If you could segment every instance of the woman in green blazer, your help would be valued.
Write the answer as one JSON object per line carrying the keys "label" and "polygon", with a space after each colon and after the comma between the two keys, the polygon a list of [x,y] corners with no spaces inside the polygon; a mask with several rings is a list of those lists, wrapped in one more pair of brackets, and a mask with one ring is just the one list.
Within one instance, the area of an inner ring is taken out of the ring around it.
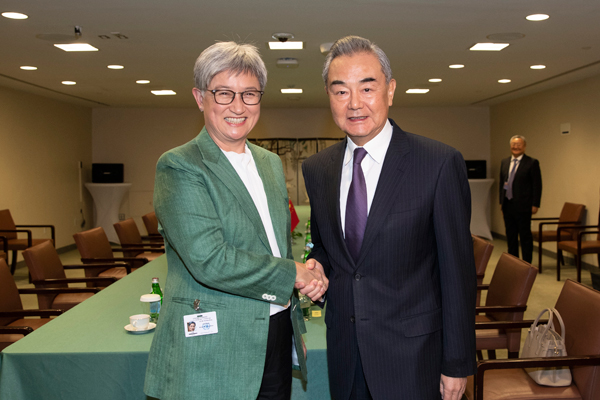
{"label": "woman in green blazer", "polygon": [[[295,364],[306,378],[305,354],[301,334],[306,331],[294,286],[315,299],[321,298],[327,287],[327,280],[318,270],[310,271],[292,258],[288,198],[282,166],[278,156],[246,141],[247,136],[258,120],[260,113],[260,102],[266,82],[266,69],[255,46],[222,41],[207,48],[198,58],[194,67],[195,81],[194,96],[205,120],[205,126],[195,139],[162,155],[157,164],[154,197],[154,205],[164,239],[169,268],[160,318],[150,351],[144,390],[147,395],[161,399],[289,399],[291,388],[292,352],[296,355]],[[197,326],[192,331],[186,328],[192,321]]]}

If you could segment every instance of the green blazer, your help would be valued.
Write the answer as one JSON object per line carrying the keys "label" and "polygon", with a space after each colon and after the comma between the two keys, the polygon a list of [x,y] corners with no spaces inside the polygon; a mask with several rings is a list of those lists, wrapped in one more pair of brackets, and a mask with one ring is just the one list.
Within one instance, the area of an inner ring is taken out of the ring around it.
{"label": "green blazer", "polygon": [[[291,251],[290,217],[287,191],[281,162],[278,156],[257,146],[248,143],[264,186],[275,233],[282,258],[273,257],[265,230],[252,198],[231,164],[204,128],[193,140],[162,155],[157,164],[154,197],[154,206],[164,238],[169,269],[164,292],[164,300],[149,356],[144,391],[147,395],[165,400],[172,399],[199,398],[232,400],[237,399],[255,400],[259,392],[266,354],[270,304],[266,298],[284,306],[291,297],[292,321],[300,369],[306,379],[306,367],[300,335],[306,331],[294,286],[296,270]],[[218,333],[187,338],[184,334],[184,315],[215,311],[217,316]],[[194,309],[194,301],[199,300],[199,310]]]}

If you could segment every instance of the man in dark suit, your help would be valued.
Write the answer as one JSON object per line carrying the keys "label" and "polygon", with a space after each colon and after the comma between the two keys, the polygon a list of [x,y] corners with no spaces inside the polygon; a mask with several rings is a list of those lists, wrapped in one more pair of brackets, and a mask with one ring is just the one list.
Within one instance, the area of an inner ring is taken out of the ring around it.
{"label": "man in dark suit", "polygon": [[499,191],[505,225],[508,248],[509,254],[519,257],[519,237],[521,242],[522,260],[532,263],[533,240],[531,229],[531,222],[532,214],[535,214],[540,206],[542,187],[541,173],[538,160],[525,155],[526,145],[525,137],[517,135],[510,138],[511,157],[502,160],[500,174],[500,186]]}
{"label": "man in dark suit", "polygon": [[311,205],[311,228],[314,247],[307,262],[325,270],[330,282],[326,309],[328,367],[331,395],[335,400],[358,399],[460,399],[466,384],[466,377],[475,371],[475,343],[474,326],[476,279],[469,225],[470,219],[470,194],[464,160],[458,151],[439,142],[402,131],[388,116],[396,85],[391,76],[390,63],[383,51],[367,39],[352,36],[337,40],[327,57],[323,73],[334,121],[347,134],[347,139],[318,153],[304,161],[302,168]]}

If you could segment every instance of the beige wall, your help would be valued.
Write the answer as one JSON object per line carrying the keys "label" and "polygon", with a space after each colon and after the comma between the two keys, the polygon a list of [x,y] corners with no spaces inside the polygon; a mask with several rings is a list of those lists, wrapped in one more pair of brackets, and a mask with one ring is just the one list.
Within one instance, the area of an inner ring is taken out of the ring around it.
{"label": "beige wall", "polygon": [[[80,209],[83,209],[88,229],[92,226],[91,208],[92,202],[90,196],[83,189],[83,203],[80,203],[79,176],[78,162],[82,160],[84,167],[84,177],[90,174],[92,154],[91,150],[92,112],[91,108],[86,108],[7,88],[0,87],[0,190],[0,209],[9,209],[16,224],[53,224],[56,228],[57,247],[62,247],[73,243],[72,234],[81,230],[80,225],[82,221]],[[35,230],[39,237],[49,236],[49,231],[45,234],[40,230]]]}
{"label": "beige wall", "polygon": [[[527,154],[539,160],[542,172],[543,188],[541,207],[538,213],[539,217],[554,217],[559,215],[564,202],[571,202],[585,204],[588,210],[586,224],[594,224],[598,223],[600,175],[600,76],[598,76],[491,107],[491,142],[492,176],[498,181],[500,160],[510,155],[508,142],[511,136],[519,134],[527,137]],[[504,227],[501,210],[498,204],[498,184],[493,187],[493,230],[504,235]],[[571,135],[561,135],[560,126],[565,123],[571,123]],[[597,258],[593,256],[586,256],[585,261],[597,265]],[[555,246],[546,243],[546,248],[555,252]]]}
{"label": "beige wall", "polygon": [[[155,164],[162,153],[171,148],[191,140],[203,126],[202,114],[196,109],[97,109],[93,110],[93,162],[124,163],[125,181],[133,184],[124,201],[120,212],[132,218],[142,227],[141,215],[153,210],[152,203]],[[489,161],[489,112],[487,107],[464,107],[460,108],[391,108],[390,115],[403,129],[448,143],[460,150],[466,159],[484,159]],[[326,108],[309,109],[263,109],[258,124],[250,134],[251,138],[276,138],[344,137],[333,121],[330,110]]]}

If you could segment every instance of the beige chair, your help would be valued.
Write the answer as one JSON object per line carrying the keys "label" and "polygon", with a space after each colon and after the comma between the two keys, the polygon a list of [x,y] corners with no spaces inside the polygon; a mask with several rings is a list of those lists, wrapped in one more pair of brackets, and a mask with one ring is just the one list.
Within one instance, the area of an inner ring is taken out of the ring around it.
{"label": "beige chair", "polygon": [[[144,242],[135,222],[132,218],[130,218],[123,221],[118,222],[113,225],[118,236],[122,247],[125,251],[123,253],[125,257],[137,257],[141,255],[151,261],[164,253],[163,242],[154,241]],[[137,248],[140,250],[126,250],[131,248]],[[148,240],[150,237],[144,237]]]}
{"label": "beige chair", "polygon": [[[140,267],[149,261],[148,259],[140,256],[136,257],[114,257],[113,252],[124,252],[123,248],[112,248],[108,239],[102,227],[98,227],[87,231],[77,233],[73,235],[76,244],[81,256],[81,261],[85,264],[103,264],[115,262],[123,262],[127,264],[124,268],[121,264],[112,268],[102,267],[85,269],[86,276],[116,277],[118,279],[123,277],[137,267]],[[127,251],[139,250],[134,248]]]}
{"label": "beige chair", "polygon": [[[11,274],[14,274],[17,261],[17,252],[33,246],[43,242],[51,240],[52,244],[55,245],[55,229],[53,225],[15,225],[14,221],[9,210],[5,209],[6,210],[0,210],[0,234],[6,237],[7,241],[7,249],[13,251],[13,255],[11,265]],[[22,228],[50,228],[51,239],[34,239],[31,230]],[[19,232],[27,235],[27,239],[18,237]]]}
{"label": "beige chair", "polygon": [[[477,284],[479,285],[483,284],[483,281],[489,260],[493,251],[494,246],[493,243],[487,241],[479,237],[472,235],[473,247],[477,278]],[[478,291],[477,296],[477,300],[476,305],[479,306],[480,302],[481,293],[482,292]]]}
{"label": "beige chair", "polygon": [[[486,313],[483,315],[476,315],[476,322],[509,321],[521,321],[527,305],[528,298],[538,272],[537,268],[522,260],[507,253],[503,253],[500,257],[489,285],[479,285],[480,289],[487,290],[485,306],[476,307],[477,313]],[[516,329],[476,330],[476,347],[480,360],[482,357],[481,350],[487,350],[489,359],[495,359],[495,349],[507,349],[509,358],[513,358],[518,356],[521,338],[521,329]]]}
{"label": "beige chair", "polygon": [[[70,269],[76,269],[95,268],[89,265],[63,265],[56,250],[49,242],[45,242],[27,249],[23,252],[23,256],[28,267],[32,278],[32,282],[36,288],[68,288],[70,283],[92,283],[95,288],[76,288],[79,290],[68,293],[60,293],[38,294],[38,304],[40,308],[48,308],[68,310],[76,305],[93,296],[93,294],[99,291],[99,287],[105,287],[117,280],[113,277],[97,277],[75,278],[67,278],[65,274],[65,268]],[[114,267],[114,263],[104,265],[110,268]]]}
{"label": "beige chair", "polygon": [[[539,221],[548,221],[553,220],[556,222],[540,222],[537,231],[532,231],[533,238],[534,242],[538,242],[538,265],[539,273],[542,273],[542,248],[543,242],[558,242],[559,240],[574,240],[577,232],[573,227],[581,224],[586,206],[585,205],[566,202],[563,206],[561,213],[559,217],[553,217],[549,218],[539,217],[532,218],[532,220]],[[558,225],[556,230],[542,230],[547,225]],[[561,228],[559,232],[558,228]]]}
{"label": "beige chair", "polygon": [[[45,324],[51,321],[50,316],[55,316],[59,315],[64,311],[58,309],[50,310],[30,309],[24,310],[19,293],[26,294],[39,293],[40,289],[17,289],[15,282],[4,259],[0,258],[0,351],[20,339],[25,335]],[[28,318],[27,317],[37,316],[42,318]]]}
{"label": "beige chair", "polygon": [[[565,329],[565,344],[568,356],[551,358],[517,359],[484,361],[479,363],[476,379],[469,376],[465,395],[468,400],[536,400],[558,399],[581,400],[600,400],[600,292],[568,279],[564,285],[555,306],[564,321]],[[558,367],[567,366],[571,368],[572,376],[572,384],[567,387],[550,387],[537,385],[522,368]],[[519,328],[528,327],[534,321],[524,321],[520,323],[507,323],[502,325],[512,325]]]}
{"label": "beige chair", "polygon": [[[575,257],[577,272],[577,281],[581,283],[581,264],[582,256],[586,254],[598,254],[598,260],[600,264],[600,212],[599,210],[598,225],[584,225],[579,227],[575,240],[560,240],[557,244],[557,280],[560,280],[560,260],[563,259],[562,252],[565,251],[572,253]],[[596,234],[596,238],[589,240],[583,240],[584,236]],[[564,228],[559,228],[559,233]]]}

